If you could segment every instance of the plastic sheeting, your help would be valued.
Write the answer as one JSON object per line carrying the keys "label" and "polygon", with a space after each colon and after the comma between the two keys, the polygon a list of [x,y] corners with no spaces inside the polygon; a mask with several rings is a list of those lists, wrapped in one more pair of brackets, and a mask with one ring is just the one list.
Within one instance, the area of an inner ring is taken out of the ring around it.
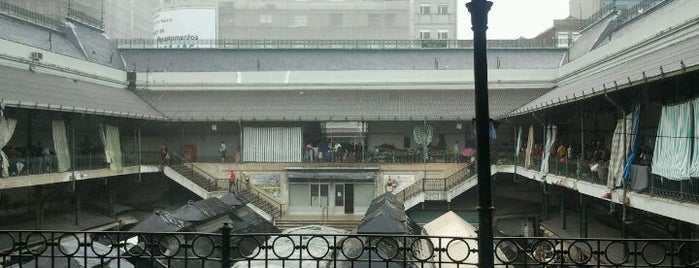
{"label": "plastic sheeting", "polygon": [[227,213],[231,211],[229,206],[217,198],[210,198],[208,199],[202,200],[195,202],[191,202],[181,207],[172,213],[175,217],[179,219],[184,221],[195,222],[202,222]]}
{"label": "plastic sheeting", "polygon": [[691,164],[690,169],[690,176],[695,178],[699,177],[699,98],[695,98],[693,101],[693,114],[694,122],[693,129],[694,127],[693,136],[693,152]]}
{"label": "plastic sheeting", "polygon": [[13,119],[6,118],[0,114],[0,153],[2,164],[2,168],[1,172],[2,177],[9,177],[9,161],[6,155],[2,149],[9,141],[12,137],[16,126],[17,121]]}
{"label": "plastic sheeting", "polygon": [[[468,238],[477,238],[476,229],[470,224],[453,212],[449,211],[425,225],[424,229],[428,236],[454,236]],[[465,263],[478,263],[478,256],[475,252],[467,253],[470,250],[478,250],[478,245],[477,240],[464,239],[463,242],[457,242],[449,246],[446,251],[438,252],[433,257],[434,261],[456,259],[461,260]],[[434,237],[430,239],[433,245],[447,245],[452,240],[441,240]],[[449,264],[442,264],[441,267],[477,267],[473,265],[462,265],[447,263]]]}
{"label": "plastic sheeting", "polygon": [[233,206],[236,207],[240,206],[245,205],[246,202],[242,198],[238,196],[234,193],[230,192],[218,198],[222,201],[222,202],[229,206]]}
{"label": "plastic sheeting", "polygon": [[68,145],[65,124],[63,120],[52,120],[52,126],[53,142],[58,164],[58,171],[61,172],[67,171],[71,168],[70,151]]}
{"label": "plastic sheeting", "polygon": [[135,232],[175,232],[184,230],[190,226],[191,226],[191,223],[181,220],[176,217],[168,211],[158,211],[148,218],[142,221],[129,230]]}
{"label": "plastic sheeting", "polygon": [[245,127],[243,130],[243,161],[250,162],[301,162],[302,158],[302,131],[300,127],[265,127],[261,128]]}

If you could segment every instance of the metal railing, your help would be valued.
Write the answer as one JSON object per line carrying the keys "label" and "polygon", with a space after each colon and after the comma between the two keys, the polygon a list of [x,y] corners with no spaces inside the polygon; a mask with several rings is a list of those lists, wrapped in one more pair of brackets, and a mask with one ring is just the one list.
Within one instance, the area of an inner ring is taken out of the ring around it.
{"label": "metal railing", "polygon": [[[116,46],[120,49],[187,49],[206,48],[229,49],[421,49],[433,48],[464,49],[473,48],[474,44],[472,40],[357,40],[279,40],[271,39],[267,40],[255,39],[215,39],[181,40],[133,39],[115,39]],[[514,40],[487,40],[488,48],[556,48],[557,42],[552,39],[516,39]]]}
{"label": "metal railing", "polygon": [[0,13],[9,16],[28,21],[36,24],[53,30],[60,31],[64,24],[62,21],[56,19],[21,7],[4,2],[0,2]]}
{"label": "metal railing", "polygon": [[86,25],[100,30],[103,29],[103,21],[100,19],[93,17],[82,11],[72,7],[67,10],[69,11],[68,12],[67,17],[72,20],[82,23]]}
{"label": "metal railing", "polygon": [[[57,155],[47,155],[49,156],[29,157],[12,157],[8,159],[9,163],[8,169],[10,177],[17,176],[23,176],[44,174],[55,173],[59,172],[58,167]],[[104,169],[109,167],[104,153],[86,153],[71,157],[71,164],[74,164],[74,170],[79,171]],[[160,164],[155,152],[142,152],[140,164],[143,165]],[[122,156],[123,166],[135,166],[139,164],[138,153],[124,153]],[[71,171],[70,169],[63,172]]]}
{"label": "metal railing", "polygon": [[604,6],[599,10],[587,18],[581,20],[581,24],[580,25],[579,30],[582,30],[587,28],[596,23],[602,19],[606,17],[616,10],[616,6],[612,3],[609,4]]}
{"label": "metal railing", "polygon": [[658,5],[669,0],[642,0],[637,4],[627,9],[623,9],[621,10],[618,18],[619,24],[623,24],[639,16]]}
{"label": "metal railing", "polygon": [[463,167],[454,173],[444,178],[422,178],[417,180],[397,193],[395,193],[395,196],[404,202],[420,193],[427,191],[447,191],[456,185],[465,181],[475,175],[476,170],[475,166],[476,162],[468,163]]}
{"label": "metal railing", "polygon": [[271,214],[273,217],[278,218],[282,216],[284,212],[282,203],[262,190],[259,189],[253,185],[252,186],[248,179],[243,182],[239,179],[236,182],[236,186],[238,193],[249,201],[258,206],[263,206],[260,208]]}
{"label": "metal railing", "polygon": [[[679,200],[699,203],[699,178],[692,178],[680,181],[667,179],[649,172],[647,185],[644,187],[634,188],[630,186],[631,182],[627,184],[627,190],[650,195]],[[606,164],[578,158],[564,158],[562,161],[559,157],[551,156],[549,160],[549,173],[565,177],[588,182],[599,185],[607,185],[608,167]],[[542,158],[539,156],[532,156],[532,164],[528,167],[524,167],[524,156],[521,155],[515,159],[510,151],[510,154],[502,152],[499,158],[498,164],[510,165],[515,164],[519,167],[539,171]]]}
{"label": "metal railing", "polygon": [[[387,267],[395,266],[408,267],[441,267],[445,265],[478,265],[477,237],[394,235],[380,234],[233,234],[229,225],[225,223],[218,234],[188,232],[170,233],[96,232],[46,231],[0,231],[0,238],[4,242],[0,251],[0,264],[4,267],[117,267],[123,265],[142,267],[287,267],[362,267],[366,266]],[[699,240],[661,239],[598,239],[514,238],[501,237],[494,240],[495,267],[582,266],[609,267],[693,267],[699,264]]]}

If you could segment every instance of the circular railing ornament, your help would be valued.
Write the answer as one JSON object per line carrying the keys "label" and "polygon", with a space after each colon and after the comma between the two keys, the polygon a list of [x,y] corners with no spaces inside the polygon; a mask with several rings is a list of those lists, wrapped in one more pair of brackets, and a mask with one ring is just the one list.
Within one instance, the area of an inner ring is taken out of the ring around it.
{"label": "circular railing ornament", "polygon": [[[316,260],[320,260],[327,256],[330,250],[330,244],[328,240],[323,236],[314,235],[306,243],[306,249],[308,253],[312,258]],[[312,242],[316,240],[319,242]],[[321,245],[322,242],[322,247]]]}
{"label": "circular railing ornament", "polygon": [[196,235],[191,243],[192,248],[192,252],[197,258],[205,259],[213,255],[215,247],[215,243],[210,236],[202,235]]}

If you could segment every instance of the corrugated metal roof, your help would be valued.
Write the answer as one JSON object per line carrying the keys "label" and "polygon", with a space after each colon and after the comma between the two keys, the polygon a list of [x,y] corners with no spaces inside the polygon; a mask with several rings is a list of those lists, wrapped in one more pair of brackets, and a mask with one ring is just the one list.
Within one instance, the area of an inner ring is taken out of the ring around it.
{"label": "corrugated metal roof", "polygon": [[[401,121],[414,120],[469,120],[475,117],[474,91],[470,90],[322,90],[296,91],[271,90],[269,91],[139,91],[138,94],[170,119],[178,121],[201,121],[214,120],[275,121],[372,120],[384,121],[397,120]],[[510,90],[490,90],[490,113],[492,117],[502,116],[516,108],[544,93],[546,89],[516,89]]]}
{"label": "corrugated metal roof", "polygon": [[[446,69],[452,70],[473,69],[473,49],[400,50],[380,49],[266,49],[233,49],[209,50],[205,49],[187,50],[146,49],[142,50],[122,50],[128,69],[139,71],[167,72],[203,72],[286,71],[309,71],[358,70],[423,70]],[[488,65],[492,69],[554,69],[558,67],[566,50],[557,49],[490,49],[488,57]]]}
{"label": "corrugated metal roof", "polygon": [[0,14],[0,38],[58,53],[76,58],[85,59],[79,49],[74,46],[66,37],[65,34],[54,31],[12,18]]}
{"label": "corrugated metal roof", "polygon": [[512,112],[511,115],[518,115],[592,97],[606,92],[615,90],[619,87],[624,88],[628,86],[643,83],[648,79],[655,77],[664,77],[669,73],[677,71],[681,72],[685,70],[699,66],[699,51],[696,46],[699,42],[699,36],[695,36],[668,46],[654,52],[639,56],[626,62],[618,62],[618,64],[583,77],[572,79],[570,83],[561,85]]}
{"label": "corrugated metal roof", "polygon": [[120,117],[164,119],[163,115],[151,107],[132,92],[123,88],[115,88],[66,78],[52,75],[36,73],[26,70],[0,66],[0,97],[3,104],[9,107],[16,107],[75,112],[93,114],[112,115]]}
{"label": "corrugated metal roof", "polygon": [[92,28],[79,23],[71,23],[71,26],[74,30],[77,37],[81,43],[89,60],[95,62],[107,65],[119,69],[124,70],[124,65],[115,44],[111,41],[102,33]]}

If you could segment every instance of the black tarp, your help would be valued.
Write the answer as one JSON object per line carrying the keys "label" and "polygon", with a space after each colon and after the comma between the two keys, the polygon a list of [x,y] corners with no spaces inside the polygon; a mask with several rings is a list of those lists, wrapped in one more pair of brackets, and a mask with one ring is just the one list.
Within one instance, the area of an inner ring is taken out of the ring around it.
{"label": "black tarp", "polygon": [[175,232],[182,231],[186,229],[191,226],[191,223],[179,219],[169,212],[167,211],[156,211],[153,215],[142,221],[129,230],[135,232],[155,233],[153,232]]}
{"label": "black tarp", "polygon": [[230,206],[223,202],[217,198],[210,198],[208,199],[202,200],[195,202],[191,202],[181,207],[174,212],[172,214],[177,218],[184,221],[197,222],[201,222],[206,221],[213,218],[230,212]]}
{"label": "black tarp", "polygon": [[222,202],[229,206],[234,206],[236,207],[244,205],[247,203],[243,198],[238,196],[237,194],[230,192],[218,198],[222,201]]}

